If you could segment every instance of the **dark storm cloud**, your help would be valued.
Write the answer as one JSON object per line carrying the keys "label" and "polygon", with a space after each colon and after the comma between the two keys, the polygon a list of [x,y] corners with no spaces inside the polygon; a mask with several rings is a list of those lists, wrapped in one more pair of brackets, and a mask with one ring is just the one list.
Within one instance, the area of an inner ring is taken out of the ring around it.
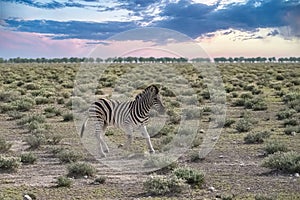
{"label": "dark storm cloud", "polygon": [[299,19],[300,14],[300,1],[269,0],[260,2],[251,0],[244,4],[231,4],[222,9],[215,9],[217,5],[210,6],[202,4],[194,4],[189,1],[182,0],[176,3],[168,4],[165,9],[160,15],[166,19],[156,23],[156,26],[174,29],[192,37],[196,37],[204,33],[230,28],[239,29],[250,31],[259,28],[287,26],[292,26],[295,33],[299,32],[299,24],[296,26],[294,21],[290,19]]}

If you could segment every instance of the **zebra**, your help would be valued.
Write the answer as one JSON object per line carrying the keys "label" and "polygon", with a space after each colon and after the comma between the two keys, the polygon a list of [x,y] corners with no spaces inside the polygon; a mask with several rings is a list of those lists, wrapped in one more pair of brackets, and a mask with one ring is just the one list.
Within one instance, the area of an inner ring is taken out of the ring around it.
{"label": "zebra", "polygon": [[84,130],[90,117],[94,121],[96,126],[95,135],[97,142],[98,152],[102,158],[107,156],[104,154],[109,152],[109,149],[103,138],[104,137],[107,126],[111,126],[119,128],[125,132],[127,136],[127,141],[125,145],[126,148],[131,144],[133,139],[132,136],[133,129],[138,128],[142,135],[146,140],[147,145],[150,153],[156,153],[153,147],[148,133],[146,127],[146,125],[149,119],[149,112],[152,107],[160,113],[160,114],[164,113],[165,109],[160,96],[158,87],[155,85],[150,85],[139,94],[135,98],[135,100],[125,102],[121,102],[113,100],[102,98],[92,104],[88,111],[89,113],[82,126],[81,131],[81,137],[83,136]]}

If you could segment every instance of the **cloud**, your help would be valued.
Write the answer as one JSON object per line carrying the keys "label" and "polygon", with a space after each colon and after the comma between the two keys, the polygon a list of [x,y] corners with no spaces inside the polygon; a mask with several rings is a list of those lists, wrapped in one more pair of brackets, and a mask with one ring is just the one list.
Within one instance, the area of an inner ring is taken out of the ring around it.
{"label": "cloud", "polygon": [[24,20],[12,19],[8,19],[4,22],[9,26],[7,26],[15,31],[36,33],[49,34],[53,34],[52,38],[61,40],[62,39],[71,39],[69,38],[84,39],[99,40],[106,39],[111,36],[118,33],[131,29],[138,27],[134,22],[107,22],[105,23],[89,22],[73,21],[61,22],[49,20]]}
{"label": "cloud", "polygon": [[73,1],[69,1],[61,2],[56,1],[42,2],[30,0],[2,0],[5,2],[9,2],[14,3],[21,4],[33,7],[47,9],[60,9],[66,7],[78,7],[82,8],[86,6],[85,5],[80,3],[77,3]]}
{"label": "cloud", "polygon": [[86,47],[86,40],[74,39],[59,40],[55,40],[51,39],[52,35],[33,33],[13,32],[5,30],[0,30],[0,36],[1,34],[0,41],[1,45],[0,47],[1,57],[9,58],[12,57],[29,57],[33,58],[38,57],[66,57],[75,56],[82,57],[86,55],[93,47]]}
{"label": "cloud", "polygon": [[254,30],[258,28],[289,26],[292,28],[293,34],[294,36],[298,36],[299,30],[300,2],[293,0],[289,1],[279,0],[268,0],[264,1],[250,0],[245,3],[235,4],[229,4],[220,10],[218,7],[218,2],[212,5],[207,5],[199,3],[198,4],[183,0],[173,3],[167,5],[162,13],[159,14],[165,19],[156,23],[156,26],[174,29],[192,37],[196,37],[202,34],[219,30],[223,30],[231,28],[243,30]]}

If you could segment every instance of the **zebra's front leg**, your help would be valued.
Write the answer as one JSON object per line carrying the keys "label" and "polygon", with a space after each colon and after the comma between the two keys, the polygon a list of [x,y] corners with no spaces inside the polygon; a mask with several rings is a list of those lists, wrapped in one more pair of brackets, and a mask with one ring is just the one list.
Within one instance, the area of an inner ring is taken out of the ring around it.
{"label": "zebra's front leg", "polygon": [[155,151],[153,147],[151,142],[150,137],[147,131],[146,126],[140,126],[139,128],[143,137],[147,140],[146,141],[149,151],[151,154],[154,153],[155,153]]}
{"label": "zebra's front leg", "polygon": [[103,139],[104,133],[106,126],[101,124],[101,123],[97,122],[99,123],[96,122],[96,127],[95,136],[97,140],[97,145],[98,153],[99,153],[101,157],[106,157],[106,154],[104,152],[108,153],[109,151],[107,144],[105,143]]}
{"label": "zebra's front leg", "polygon": [[124,146],[126,150],[130,150],[129,149],[132,143],[133,139],[132,133],[133,131],[131,127],[125,127],[124,130],[126,134],[127,138],[127,140]]}

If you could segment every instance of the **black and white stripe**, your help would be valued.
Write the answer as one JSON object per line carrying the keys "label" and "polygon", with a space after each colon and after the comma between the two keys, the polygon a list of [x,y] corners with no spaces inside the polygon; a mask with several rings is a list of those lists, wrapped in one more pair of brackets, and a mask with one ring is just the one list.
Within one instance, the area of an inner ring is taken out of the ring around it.
{"label": "black and white stripe", "polygon": [[164,107],[160,98],[158,86],[152,85],[145,89],[142,93],[138,94],[133,101],[123,102],[117,102],[119,101],[105,99],[103,98],[98,101],[93,103],[89,110],[89,117],[85,121],[82,127],[81,132],[81,137],[82,137],[87,122],[89,118],[95,122],[96,128],[95,134],[97,139],[97,143],[99,152],[101,156],[105,156],[105,152],[109,151],[107,144],[104,142],[103,137],[107,126],[113,126],[124,130],[127,135],[128,139],[126,146],[127,147],[131,144],[132,140],[132,133],[134,128],[138,128],[146,140],[149,150],[152,154],[154,151],[153,146],[152,146],[149,135],[145,126],[149,119],[148,113],[152,107],[160,112],[164,112]]}

